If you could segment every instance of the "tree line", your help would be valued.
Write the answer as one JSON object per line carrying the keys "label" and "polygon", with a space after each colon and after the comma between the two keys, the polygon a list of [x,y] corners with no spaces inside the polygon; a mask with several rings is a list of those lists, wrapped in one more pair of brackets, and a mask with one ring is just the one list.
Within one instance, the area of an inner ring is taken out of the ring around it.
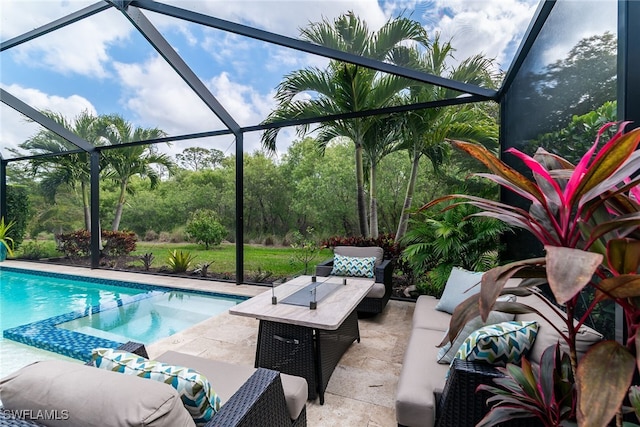
{"label": "tree line", "polygon": [[[326,146],[322,154],[316,149],[317,141],[312,137],[295,140],[281,158],[277,159],[261,151],[244,154],[244,228],[247,241],[281,243],[294,231],[305,233],[311,227],[319,239],[335,235],[359,235],[356,209],[355,176],[352,142],[338,138]],[[155,240],[163,233],[166,239],[183,235],[185,226],[197,210],[214,210],[220,222],[228,231],[227,240],[234,241],[237,217],[235,210],[235,155],[221,156],[214,149],[191,147],[172,158],[167,156],[162,165],[171,173],[160,180],[158,171],[133,174],[121,180],[113,179],[109,166],[103,169],[100,185],[100,208],[101,228],[108,229],[118,219],[119,229],[133,231],[142,239]],[[18,162],[10,164],[9,173],[11,184],[20,187],[28,194],[32,214],[27,229],[32,238],[42,232],[55,233],[86,229],[85,188],[80,180],[61,181],[59,186],[52,187],[50,173],[60,173],[63,166],[71,164],[67,160],[34,176],[32,163]],[[380,228],[381,233],[394,233],[399,222],[404,201],[406,180],[413,167],[404,152],[396,152],[382,159],[379,176]],[[425,162],[419,166],[415,187],[417,195],[415,207],[456,188],[468,185],[465,180],[470,166],[466,158],[451,152],[449,159],[435,170],[433,164]],[[127,181],[126,197],[122,199],[122,184]],[[204,166],[211,154],[218,160]],[[85,164],[77,168],[83,171],[89,164]],[[185,157],[191,157],[193,161],[185,162]]]}

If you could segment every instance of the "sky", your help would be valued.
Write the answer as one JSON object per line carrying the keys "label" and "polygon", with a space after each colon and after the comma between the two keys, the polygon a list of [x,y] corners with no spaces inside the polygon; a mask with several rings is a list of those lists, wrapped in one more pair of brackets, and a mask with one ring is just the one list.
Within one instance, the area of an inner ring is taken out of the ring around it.
{"label": "sky", "polygon": [[[0,87],[37,109],[46,109],[61,113],[70,121],[84,110],[97,114],[119,113],[136,126],[157,127],[172,135],[223,129],[223,125],[145,41],[120,12],[113,8],[92,17],[0,53]],[[456,62],[478,53],[494,58],[497,69],[506,70],[537,7],[537,0],[296,0],[286,1],[264,0],[241,0],[189,1],[167,0],[162,2],[291,37],[298,37],[300,27],[325,19],[330,21],[351,10],[364,19],[372,30],[378,29],[389,19],[403,14],[421,22],[431,36],[440,31],[442,40],[452,40]],[[259,124],[276,106],[274,95],[278,84],[287,73],[306,67],[325,67],[326,59],[193,24],[145,11],[146,15],[237,122],[242,126]],[[0,4],[0,39],[4,41],[95,3],[91,1],[69,0],[3,0]],[[35,133],[38,128],[8,106],[0,104],[0,153],[6,158],[16,157],[8,152]],[[195,145],[218,149],[228,154],[236,152],[233,137],[228,136],[202,140],[176,143],[160,149],[172,155]],[[283,129],[278,138],[278,150],[281,154],[296,136],[294,129]],[[252,152],[260,148],[260,134],[256,132],[245,135],[244,152]]]}

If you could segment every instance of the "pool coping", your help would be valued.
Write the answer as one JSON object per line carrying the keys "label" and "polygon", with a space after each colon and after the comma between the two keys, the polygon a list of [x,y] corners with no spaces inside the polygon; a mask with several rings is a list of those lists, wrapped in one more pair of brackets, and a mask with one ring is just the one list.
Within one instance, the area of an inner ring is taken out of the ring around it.
{"label": "pool coping", "polygon": [[115,348],[124,343],[89,335],[57,327],[58,325],[107,310],[130,304],[172,291],[178,291],[187,293],[236,299],[240,302],[250,298],[246,296],[192,289],[187,289],[139,283],[123,280],[118,280],[28,269],[0,266],[0,271],[6,271],[16,273],[59,278],[115,286],[122,286],[147,291],[143,293],[124,297],[108,303],[94,305],[82,310],[76,310],[42,320],[3,330],[3,338],[66,356],[86,362],[90,360],[92,350],[99,347]]}

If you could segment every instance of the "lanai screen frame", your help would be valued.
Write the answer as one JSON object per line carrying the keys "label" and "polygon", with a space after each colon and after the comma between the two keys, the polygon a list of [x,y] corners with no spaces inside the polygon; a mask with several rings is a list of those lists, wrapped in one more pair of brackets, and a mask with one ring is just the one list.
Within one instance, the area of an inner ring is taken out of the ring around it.
{"label": "lanai screen frame", "polygon": [[[89,152],[91,169],[91,226],[93,230],[99,229],[99,160],[101,151],[135,145],[150,144],[223,135],[234,135],[236,147],[236,284],[242,284],[244,279],[243,154],[244,133],[336,120],[404,112],[413,110],[479,102],[494,101],[500,104],[502,118],[507,113],[501,101],[508,93],[510,85],[518,72],[557,0],[545,0],[541,1],[501,86],[497,91],[456,81],[310,43],[162,3],[149,0],[104,0],[21,35],[0,43],[1,52],[111,8],[118,9],[224,124],[227,129],[222,129],[135,142],[113,146],[96,147],[60,126],[33,108],[0,88],[0,101],[65,139],[77,147],[77,152]],[[409,78],[419,82],[445,87],[462,92],[465,96],[425,103],[408,105],[300,120],[289,120],[266,125],[240,126],[145,16],[144,11],[154,12],[284,47],[366,67],[383,72]],[[629,70],[640,70],[640,45],[630,42],[640,39],[640,28],[630,23],[640,21],[640,2],[618,0],[618,119],[631,120],[640,126],[640,103],[632,101],[640,99],[640,75]],[[7,165],[11,162],[31,159],[38,156],[28,156],[4,159],[0,152],[0,217],[6,217]],[[91,268],[99,268],[99,237],[93,232],[91,239]],[[510,145],[501,137],[501,147]]]}

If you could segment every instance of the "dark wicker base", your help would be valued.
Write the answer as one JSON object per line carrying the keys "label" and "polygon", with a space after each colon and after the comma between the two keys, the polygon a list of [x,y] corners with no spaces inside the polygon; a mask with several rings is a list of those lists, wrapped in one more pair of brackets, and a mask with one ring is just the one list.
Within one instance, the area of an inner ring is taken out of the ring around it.
{"label": "dark wicker base", "polygon": [[366,297],[361,301],[357,307],[357,311],[361,317],[366,317],[374,315],[382,312],[388,301],[390,297],[390,292],[389,295],[382,298],[370,298]]}
{"label": "dark wicker base", "polygon": [[[445,427],[475,426],[490,410],[486,403],[491,394],[485,391],[476,392],[477,387],[481,384],[493,384],[493,378],[504,376],[498,370],[489,365],[480,363],[463,361],[455,358],[438,405],[436,427]],[[518,419],[498,425],[504,427],[537,427],[541,425],[537,418],[531,419]]]}
{"label": "dark wicker base", "polygon": [[306,379],[309,387],[309,399],[314,399],[319,395],[321,404],[324,404],[324,391],[331,375],[341,357],[353,342],[360,339],[356,313],[354,310],[338,329],[334,331],[317,329],[301,326],[268,321],[260,321],[255,365],[293,375],[300,376]]}

